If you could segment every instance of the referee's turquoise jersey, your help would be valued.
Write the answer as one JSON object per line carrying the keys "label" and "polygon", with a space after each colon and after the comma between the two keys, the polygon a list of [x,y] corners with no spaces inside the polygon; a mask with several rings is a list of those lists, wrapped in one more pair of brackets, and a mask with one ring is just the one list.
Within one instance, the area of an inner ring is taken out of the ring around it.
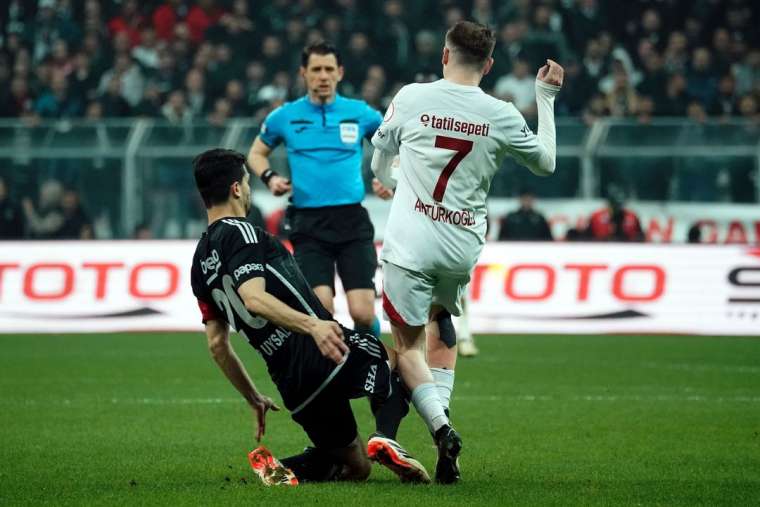
{"label": "referee's turquoise jersey", "polygon": [[293,203],[296,208],[312,208],[361,203],[365,193],[362,175],[362,142],[364,138],[370,139],[382,121],[381,114],[363,101],[344,97],[338,94],[333,102],[325,105],[312,103],[307,96],[285,104],[270,113],[265,120],[259,134],[261,140],[272,149],[284,141],[286,147],[293,189]]}

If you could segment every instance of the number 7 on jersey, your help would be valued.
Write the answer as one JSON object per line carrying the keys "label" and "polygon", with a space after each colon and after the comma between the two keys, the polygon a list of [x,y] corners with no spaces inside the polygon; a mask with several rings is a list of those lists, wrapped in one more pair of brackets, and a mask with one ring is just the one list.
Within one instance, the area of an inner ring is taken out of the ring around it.
{"label": "number 7 on jersey", "polygon": [[456,152],[444,168],[441,173],[436,184],[433,194],[433,199],[437,202],[442,202],[449,179],[460,163],[473,148],[473,141],[437,135],[435,139],[435,147],[451,150]]}

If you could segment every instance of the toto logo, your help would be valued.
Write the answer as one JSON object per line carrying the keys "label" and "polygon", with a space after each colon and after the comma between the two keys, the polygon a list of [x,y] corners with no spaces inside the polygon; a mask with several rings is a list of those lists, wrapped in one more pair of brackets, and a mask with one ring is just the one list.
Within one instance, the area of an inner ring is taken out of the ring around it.
{"label": "toto logo", "polygon": [[[607,282],[610,294],[619,301],[627,303],[641,303],[658,301],[663,295],[666,287],[666,271],[660,266],[649,264],[631,264],[612,268],[606,264],[568,264],[558,267],[547,264],[515,264],[507,267],[503,283],[503,294],[513,301],[547,301],[556,293],[558,274],[573,274],[569,279],[574,280],[575,298],[580,302],[589,300],[590,286],[594,278],[603,278],[602,283]],[[484,279],[488,271],[496,265],[482,264],[474,268],[471,284],[471,298],[476,301],[480,299]],[[648,281],[646,290],[631,290],[629,282],[634,279]],[[528,289],[520,281],[528,275],[533,282]]]}
{"label": "toto logo", "polygon": [[[0,263],[0,300],[19,296],[15,294],[10,295],[6,293],[5,281],[10,273],[20,272],[21,278],[20,290],[24,298],[34,301],[56,301],[68,299],[75,293],[91,296],[96,300],[105,300],[107,292],[117,290],[111,282],[113,273],[126,271],[127,279],[126,292],[135,299],[159,300],[173,297],[178,292],[180,271],[177,265],[165,262],[142,262],[129,266],[120,262],[86,262],[79,264],[60,262],[49,262],[24,265],[16,263]],[[156,285],[156,280],[163,282]]]}

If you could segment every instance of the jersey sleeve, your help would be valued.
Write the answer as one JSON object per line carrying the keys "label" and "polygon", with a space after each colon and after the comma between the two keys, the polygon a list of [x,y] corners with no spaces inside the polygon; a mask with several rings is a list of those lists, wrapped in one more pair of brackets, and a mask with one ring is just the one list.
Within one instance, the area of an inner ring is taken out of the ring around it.
{"label": "jersey sleeve", "polygon": [[259,138],[270,148],[275,148],[284,140],[286,119],[286,113],[283,107],[281,106],[269,113],[262,124],[259,134]]}
{"label": "jersey sleeve", "polygon": [[372,138],[372,144],[377,149],[394,154],[398,154],[401,141],[402,128],[405,121],[405,116],[409,114],[405,98],[407,87],[403,87],[396,95],[389,105],[382,122],[375,132]]}
{"label": "jersey sleeve", "polygon": [[201,313],[202,323],[205,324],[211,320],[222,320],[220,316],[217,308],[213,303],[206,290],[204,290],[205,286],[198,265],[197,257],[193,259],[193,263],[191,271],[191,283],[192,291],[197,300],[198,306]]}
{"label": "jersey sleeve", "polygon": [[383,121],[383,118],[379,111],[378,111],[366,103],[364,113],[362,116],[362,125],[365,138],[371,139],[374,134]]}
{"label": "jersey sleeve", "polygon": [[523,116],[512,103],[506,103],[506,108],[503,119],[503,127],[506,138],[506,152],[516,160],[520,164],[529,168],[533,167],[538,164],[544,151],[538,141],[538,137],[532,132]]}
{"label": "jersey sleeve", "polygon": [[236,290],[244,283],[251,279],[265,276],[265,249],[263,232],[254,228],[249,222],[237,221],[227,226],[224,243],[224,256],[227,260],[227,271],[232,277],[233,285]]}

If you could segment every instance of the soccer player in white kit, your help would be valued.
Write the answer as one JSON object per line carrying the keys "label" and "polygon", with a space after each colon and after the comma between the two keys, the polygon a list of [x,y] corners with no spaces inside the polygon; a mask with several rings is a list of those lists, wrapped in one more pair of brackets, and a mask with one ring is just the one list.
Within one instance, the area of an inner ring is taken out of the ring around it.
{"label": "soccer player in white kit", "polygon": [[[462,295],[485,242],[486,226],[486,199],[492,179],[508,155],[537,175],[548,176],[554,172],[556,163],[556,139],[553,103],[563,81],[563,68],[550,59],[538,72],[535,86],[539,121],[537,135],[532,132],[514,105],[487,95],[479,86],[482,77],[490,71],[493,61],[494,33],[484,25],[461,20],[447,32],[442,57],[444,78],[432,83],[407,85],[396,94],[372,140],[375,149],[371,167],[384,186],[396,188],[386,229],[381,257],[384,278],[383,305],[398,351],[398,371],[411,393],[411,400],[436,440],[439,454],[435,477],[440,482],[454,482],[459,479],[458,455],[462,444],[458,434],[451,428],[447,413],[453,383],[456,349],[440,343],[452,343],[443,335],[454,333],[450,318],[461,314]],[[401,159],[394,180],[390,168],[396,155]],[[424,355],[426,323],[428,327],[428,365]]]}

